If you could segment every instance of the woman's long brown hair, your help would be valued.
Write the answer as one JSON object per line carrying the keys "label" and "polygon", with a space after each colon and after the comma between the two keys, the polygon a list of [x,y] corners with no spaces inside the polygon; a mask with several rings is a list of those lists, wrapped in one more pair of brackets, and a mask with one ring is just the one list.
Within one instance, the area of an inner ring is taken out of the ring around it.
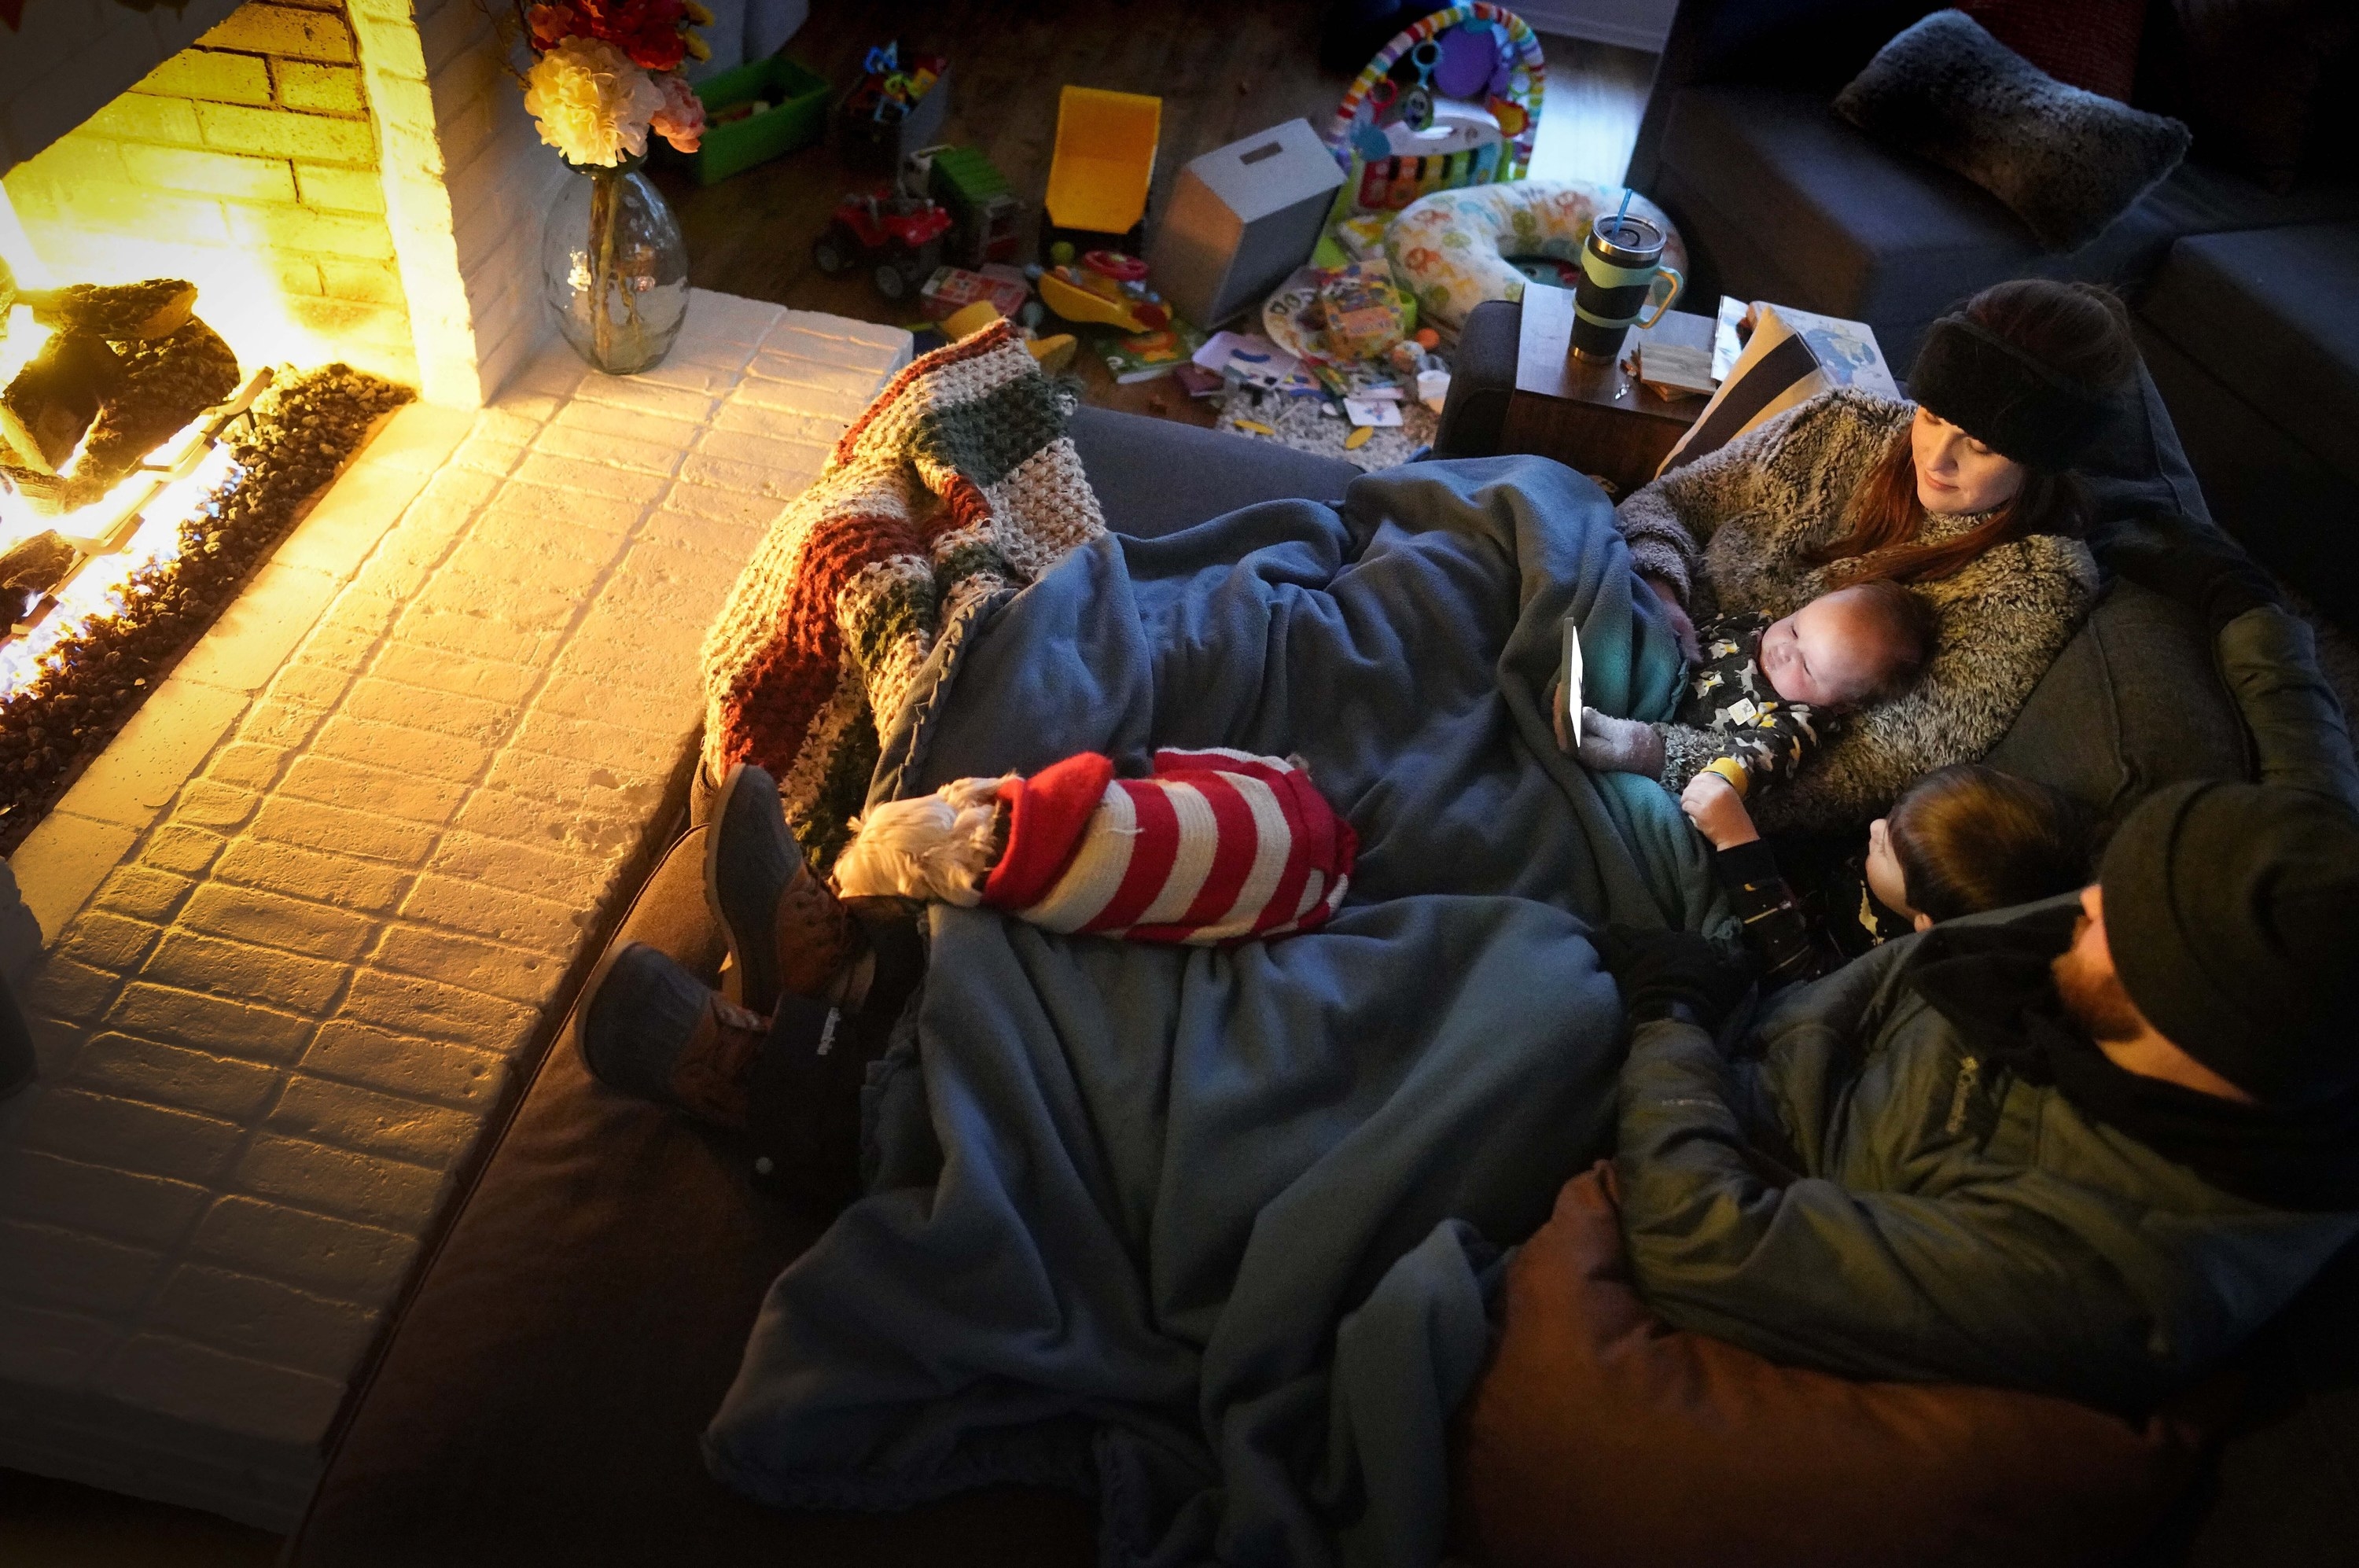
{"label": "woman's long brown hair", "polygon": [[[2027,469],[2017,495],[1980,524],[1955,538],[1930,543],[1913,543],[1926,514],[1919,499],[1910,434],[1904,427],[1854,488],[1845,510],[1850,527],[1844,535],[1802,553],[1804,561],[1817,567],[1846,562],[1835,574],[1844,583],[1886,579],[1908,584],[1948,577],[1996,546],[2038,532],[2077,536],[2086,525],[2090,507],[2086,489],[2076,475]],[[2114,295],[2093,285],[2022,278],[1993,286],[1969,299],[1962,310],[1967,318],[2064,376],[2083,385],[2119,390],[2134,380],[2138,358],[2124,307]]]}

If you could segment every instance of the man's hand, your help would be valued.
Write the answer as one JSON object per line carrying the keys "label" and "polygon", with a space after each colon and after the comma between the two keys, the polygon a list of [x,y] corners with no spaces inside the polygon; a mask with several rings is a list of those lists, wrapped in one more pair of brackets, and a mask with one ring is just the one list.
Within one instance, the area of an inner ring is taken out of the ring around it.
{"label": "man's hand", "polygon": [[[1614,717],[1584,706],[1582,720],[1582,735],[1574,756],[1591,770],[1633,772],[1658,778],[1664,764],[1663,743],[1652,726],[1641,721]],[[1560,740],[1566,738],[1560,724]]]}
{"label": "man's hand", "polygon": [[1717,850],[1724,850],[1758,840],[1758,833],[1741,795],[1725,777],[1715,771],[1701,771],[1690,778],[1680,797],[1681,808],[1698,829]]}
{"label": "man's hand", "polygon": [[1681,1016],[1712,1032],[1750,988],[1750,975],[1705,938],[1693,932],[1614,924],[1594,938],[1602,963],[1617,982],[1633,1023]]}
{"label": "man's hand", "polygon": [[1696,629],[1674,586],[1665,579],[1657,575],[1641,573],[1641,578],[1652,590],[1663,607],[1683,656],[1691,665],[1701,663],[1700,642]]}

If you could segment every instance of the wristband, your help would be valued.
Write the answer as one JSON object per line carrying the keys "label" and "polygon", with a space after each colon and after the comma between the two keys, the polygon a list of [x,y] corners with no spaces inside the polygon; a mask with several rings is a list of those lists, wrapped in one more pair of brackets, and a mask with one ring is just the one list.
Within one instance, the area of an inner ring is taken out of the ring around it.
{"label": "wristband", "polygon": [[1745,799],[1749,791],[1750,777],[1741,763],[1734,757],[1716,757],[1706,765],[1701,771],[1717,774],[1726,779],[1735,790],[1740,800]]}

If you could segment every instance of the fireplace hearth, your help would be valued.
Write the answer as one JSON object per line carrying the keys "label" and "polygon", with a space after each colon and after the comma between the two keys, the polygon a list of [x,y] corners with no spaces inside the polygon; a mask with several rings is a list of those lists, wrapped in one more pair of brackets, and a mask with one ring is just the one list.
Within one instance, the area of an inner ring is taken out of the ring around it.
{"label": "fireplace hearth", "polygon": [[591,373],[552,336],[534,283],[539,226],[564,167],[538,139],[475,0],[188,0],[177,8],[105,0],[0,0],[0,253],[27,289],[181,278],[242,368],[237,386],[91,515],[10,510],[0,555],[22,548],[0,651],[0,828],[42,811],[6,862],[24,903],[0,897],[0,960],[32,1026],[39,1077],[0,1108],[0,1465],[191,1505],[282,1530],[299,1517],[341,1409],[452,1197],[679,805],[701,716],[701,635],[763,531],[908,351],[907,334],[700,291],[663,365],[622,380]]}

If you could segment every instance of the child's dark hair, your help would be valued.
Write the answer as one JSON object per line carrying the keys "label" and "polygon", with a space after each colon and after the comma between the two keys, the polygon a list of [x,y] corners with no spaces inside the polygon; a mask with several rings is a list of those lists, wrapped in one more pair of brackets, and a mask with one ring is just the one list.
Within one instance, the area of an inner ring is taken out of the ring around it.
{"label": "child's dark hair", "polygon": [[1905,693],[1921,674],[1938,648],[1940,627],[1939,615],[1928,599],[1892,579],[1870,579],[1836,591],[1855,594],[1862,608],[1875,617],[1885,638],[1890,659],[1876,684],[1863,696],[1865,701],[1884,700]]}
{"label": "child's dark hair", "polygon": [[2020,904],[2079,888],[2091,880],[2092,816],[2076,801],[2055,789],[1978,764],[1961,764],[1932,771],[1905,791],[1886,817],[1886,830],[1910,906],[1938,921]]}

